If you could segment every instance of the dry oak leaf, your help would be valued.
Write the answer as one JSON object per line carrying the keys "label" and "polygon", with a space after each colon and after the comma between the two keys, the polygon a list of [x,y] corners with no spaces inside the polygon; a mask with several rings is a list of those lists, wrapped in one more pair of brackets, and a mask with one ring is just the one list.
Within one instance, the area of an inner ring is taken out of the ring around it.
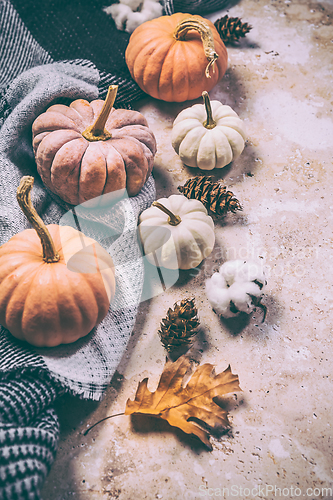
{"label": "dry oak leaf", "polygon": [[128,400],[126,404],[125,415],[138,414],[145,414],[167,420],[170,425],[179,428],[188,434],[195,434],[209,449],[213,449],[208,439],[209,432],[190,419],[203,422],[204,426],[216,430],[230,426],[228,419],[228,413],[213,401],[213,398],[241,390],[237,375],[232,374],[230,366],[223,372],[217,375],[213,373],[214,366],[210,364],[205,364],[198,367],[184,388],[183,381],[184,377],[191,365],[191,359],[184,355],[174,363],[167,361],[163,371],[156,391],[152,393],[147,387],[148,377],[141,381],[138,386],[134,401]]}

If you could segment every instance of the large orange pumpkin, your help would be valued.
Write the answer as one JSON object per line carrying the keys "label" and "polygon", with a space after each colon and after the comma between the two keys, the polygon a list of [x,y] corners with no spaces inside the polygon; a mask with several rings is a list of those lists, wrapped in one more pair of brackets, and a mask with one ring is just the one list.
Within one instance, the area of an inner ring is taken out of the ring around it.
{"label": "large orange pumpkin", "polygon": [[[149,128],[145,117],[137,111],[112,108],[116,95],[118,86],[111,86],[105,101],[101,100],[88,101],[81,99],[76,100],[68,106],[57,104],[52,106],[35,120],[32,127],[33,137],[33,147],[38,171],[44,183],[51,191],[70,204],[76,205],[115,191],[124,192],[125,187],[129,196],[138,194],[152,171],[156,146],[156,141],[153,133]],[[109,197],[104,196],[95,201],[100,205],[109,204]]]}
{"label": "large orange pumpkin", "polygon": [[115,292],[115,282],[112,258],[97,242],[69,226],[59,226],[54,224],[45,226],[31,204],[30,193],[34,177],[23,177],[18,189],[18,202],[35,229],[25,230],[17,234],[0,247],[0,324],[9,330],[14,337],[40,347],[50,347],[73,342],[88,334],[106,315]]}
{"label": "large orange pumpkin", "polygon": [[127,65],[132,77],[144,92],[155,98],[172,102],[181,102],[198,98],[204,90],[210,91],[224,75],[227,68],[228,57],[226,48],[212,22],[197,15],[193,16],[182,13],[177,13],[170,16],[163,16],[141,24],[132,34],[125,54]]}

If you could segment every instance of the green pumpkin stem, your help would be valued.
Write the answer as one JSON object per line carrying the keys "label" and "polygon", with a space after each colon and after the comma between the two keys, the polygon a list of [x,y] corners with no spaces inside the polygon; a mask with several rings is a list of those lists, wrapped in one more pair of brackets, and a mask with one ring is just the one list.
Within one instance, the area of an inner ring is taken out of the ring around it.
{"label": "green pumpkin stem", "polygon": [[168,215],[168,223],[173,226],[176,226],[181,223],[181,218],[177,215],[174,214],[162,204],[156,201],[155,200],[152,204],[152,206],[154,206],[158,208],[166,214]]}
{"label": "green pumpkin stem", "polygon": [[94,124],[88,127],[82,132],[82,136],[90,142],[110,139],[112,137],[110,133],[105,129],[105,125],[111,111],[116,98],[118,87],[117,85],[111,85],[109,87],[107,95],[102,109]]}
{"label": "green pumpkin stem", "polygon": [[188,31],[195,30],[199,32],[203,45],[205,55],[208,61],[208,64],[205,70],[205,75],[207,78],[211,78],[209,71],[212,66],[214,73],[215,71],[215,62],[219,56],[216,52],[215,49],[213,34],[208,24],[193,16],[184,19],[178,23],[174,31],[173,35],[175,39],[181,41],[185,41]]}
{"label": "green pumpkin stem", "polygon": [[216,126],[216,122],[214,120],[212,115],[212,111],[209,97],[208,92],[204,91],[202,95],[204,102],[207,118],[203,125],[204,125],[204,127],[208,129],[212,129]]}
{"label": "green pumpkin stem", "polygon": [[17,200],[21,209],[37,233],[40,239],[42,245],[44,262],[45,261],[49,263],[54,263],[59,261],[60,257],[55,248],[55,246],[51,236],[46,226],[36,211],[31,201],[31,191],[34,181],[34,177],[30,176],[23,176],[17,189]]}

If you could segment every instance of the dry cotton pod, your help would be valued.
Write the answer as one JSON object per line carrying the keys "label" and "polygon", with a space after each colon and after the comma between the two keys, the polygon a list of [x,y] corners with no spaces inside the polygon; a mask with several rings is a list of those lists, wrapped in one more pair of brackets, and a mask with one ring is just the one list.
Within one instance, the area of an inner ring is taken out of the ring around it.
{"label": "dry cotton pod", "polygon": [[182,195],[172,195],[168,198],[163,198],[154,202],[152,207],[145,210],[141,215],[139,221],[139,231],[145,254],[152,264],[170,269],[190,269],[196,267],[212,252],[215,241],[214,224],[212,218],[207,215],[207,210],[199,200],[188,199]]}
{"label": "dry cotton pod", "polygon": [[140,25],[132,34],[125,54],[126,62],[132,77],[142,90],[154,98],[172,102],[181,102],[198,98],[205,89],[209,91],[221,80],[227,68],[228,58],[226,48],[212,22],[197,15],[193,16],[189,14],[177,13],[170,16],[163,16]]}
{"label": "dry cotton pod", "polygon": [[222,168],[234,160],[238,158],[244,149],[246,136],[243,122],[232,108],[217,101],[210,101],[208,94],[205,90],[202,94],[204,101],[204,105],[196,104],[180,112],[173,123],[172,136],[172,145],[184,164],[193,167],[197,167],[203,170],[211,170],[215,168]]}
{"label": "dry cotton pod", "polygon": [[52,224],[46,226],[38,215],[31,203],[30,192],[34,181],[33,177],[23,177],[18,190],[18,203],[34,229],[27,229],[15,235],[6,243],[0,247],[0,324],[9,330],[14,337],[40,347],[50,347],[73,342],[88,334],[106,315],[115,292],[115,281],[112,257],[97,242],[71,227]]}
{"label": "dry cotton pod", "polygon": [[33,135],[33,147],[38,171],[44,184],[53,192],[69,204],[77,205],[97,197],[96,204],[107,204],[109,199],[106,195],[111,192],[127,190],[129,197],[138,194],[152,171],[156,146],[156,140],[143,115],[137,111],[112,108],[119,86],[110,86],[106,100],[95,100],[91,102],[81,99],[75,100],[68,106],[57,104],[52,106],[35,120],[32,127]]}

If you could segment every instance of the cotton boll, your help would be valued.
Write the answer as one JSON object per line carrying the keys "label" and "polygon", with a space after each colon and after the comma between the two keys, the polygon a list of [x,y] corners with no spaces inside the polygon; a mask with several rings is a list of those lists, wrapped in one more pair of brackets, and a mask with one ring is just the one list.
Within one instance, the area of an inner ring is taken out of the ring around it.
{"label": "cotton boll", "polygon": [[220,315],[227,317],[230,312],[230,300],[227,286],[223,277],[219,273],[215,273],[210,279],[206,280],[206,295],[209,302],[215,312]]}
{"label": "cotton boll", "polygon": [[224,263],[221,267],[219,271],[221,274],[225,279],[228,285],[231,286],[240,270],[244,265],[244,261],[240,260],[231,260],[233,261],[228,261]]}
{"label": "cotton boll", "polygon": [[255,281],[259,283],[264,286],[266,282],[263,270],[261,265],[255,262],[246,262],[243,266],[239,268],[236,274],[235,279],[236,282],[250,282]]}
{"label": "cotton boll", "polygon": [[120,0],[120,2],[121,4],[129,6],[131,8],[132,12],[139,10],[141,10],[142,2],[143,4],[142,0]]}
{"label": "cotton boll", "polygon": [[132,12],[131,8],[129,6],[121,4],[114,4],[104,10],[106,11],[105,12],[111,15],[115,23],[118,30],[124,31],[127,21],[128,17]]}
{"label": "cotton boll", "polygon": [[[253,283],[234,283],[228,290],[229,294],[229,298],[232,302],[238,311],[248,313],[252,312],[255,306],[254,306],[251,295],[249,292],[254,291],[256,294],[258,290],[258,286]],[[250,286],[254,284],[254,287]]]}
{"label": "cotton boll", "polygon": [[215,312],[226,318],[237,316],[241,311],[248,314],[255,310],[257,306],[262,308],[265,316],[267,308],[260,302],[263,295],[263,289],[266,283],[263,270],[258,264],[239,260],[225,262],[221,267],[218,273],[214,273],[210,279],[206,280],[206,291],[207,297]]}
{"label": "cotton boll", "polygon": [[240,284],[243,287],[247,294],[251,296],[252,297],[257,297],[255,298],[263,297],[263,292],[259,285],[256,282],[252,281],[251,282],[247,282]]}
{"label": "cotton boll", "polygon": [[213,287],[224,288],[222,289],[227,288],[227,284],[224,278],[221,274],[217,273],[214,273],[210,278],[206,280],[206,286]]}
{"label": "cotton boll", "polygon": [[145,0],[144,3],[144,10],[149,11],[150,11],[153,16],[154,14],[154,17],[160,17],[163,13],[163,8],[162,4],[158,1],[154,0]]}
{"label": "cotton boll", "polygon": [[249,262],[241,260],[234,260],[232,261],[228,261],[222,265],[219,272],[224,276],[229,286],[230,286],[235,282],[250,282],[256,280],[263,286],[266,282],[263,270],[261,265],[255,262]]}
{"label": "cotton boll", "polygon": [[161,16],[163,11],[162,7],[159,3],[151,1],[145,1],[143,4],[143,9],[139,12],[134,12],[129,15],[126,26],[126,32],[132,33],[138,26],[147,21]]}
{"label": "cotton boll", "polygon": [[104,12],[111,15],[115,22],[117,29],[131,33],[140,25],[149,20],[162,16],[163,12],[163,6],[156,0],[121,0],[120,3],[114,4],[108,7],[104,8]]}

